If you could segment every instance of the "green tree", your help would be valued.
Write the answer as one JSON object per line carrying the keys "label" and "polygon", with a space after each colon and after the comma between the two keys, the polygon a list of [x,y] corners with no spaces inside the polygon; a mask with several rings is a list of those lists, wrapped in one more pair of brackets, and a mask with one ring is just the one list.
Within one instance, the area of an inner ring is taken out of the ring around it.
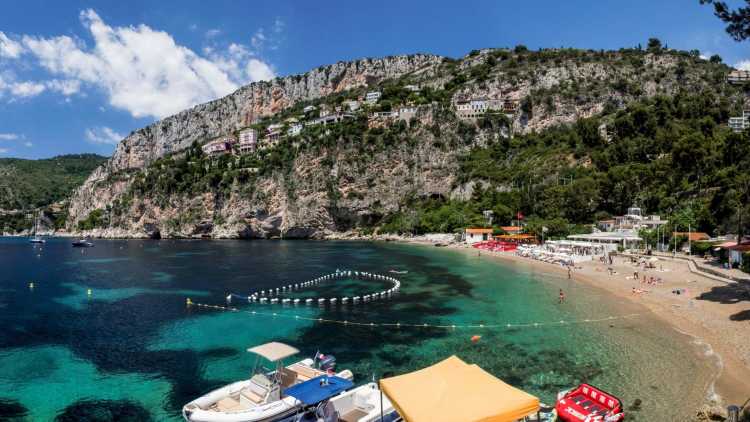
{"label": "green tree", "polygon": [[733,9],[727,5],[725,1],[704,0],[700,0],[700,4],[713,4],[714,8],[714,15],[727,24],[726,31],[731,37],[737,41],[743,41],[750,38],[750,0],[745,0],[747,7],[740,7]]}
{"label": "green tree", "polygon": [[662,50],[662,43],[658,38],[652,37],[653,38],[649,38],[647,45],[647,50],[650,52],[658,52]]}

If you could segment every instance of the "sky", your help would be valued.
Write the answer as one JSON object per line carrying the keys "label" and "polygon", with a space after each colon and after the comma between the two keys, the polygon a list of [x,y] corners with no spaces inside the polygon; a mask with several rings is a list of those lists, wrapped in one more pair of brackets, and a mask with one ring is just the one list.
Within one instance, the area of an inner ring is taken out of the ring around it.
{"label": "sky", "polygon": [[359,58],[423,52],[458,58],[477,48],[525,45],[532,49],[561,47],[612,49],[645,45],[649,37],[658,37],[671,48],[686,50],[699,49],[704,56],[719,54],[728,65],[750,69],[750,42],[733,42],[708,6],[701,6],[698,0],[562,1],[388,1],[235,1],[211,0],[152,1],[132,0],[126,2],[25,0],[4,2],[0,16],[0,157],[45,158],[61,154],[91,152],[110,156],[117,142],[132,131],[191,106],[227,95],[246,83],[304,72],[317,66]]}

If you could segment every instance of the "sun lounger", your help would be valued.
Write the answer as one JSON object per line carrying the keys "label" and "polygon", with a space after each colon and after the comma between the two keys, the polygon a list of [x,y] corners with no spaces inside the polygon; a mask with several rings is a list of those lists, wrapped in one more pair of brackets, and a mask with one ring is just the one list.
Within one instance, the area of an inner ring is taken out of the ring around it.
{"label": "sun lounger", "polygon": [[230,397],[225,397],[218,401],[214,406],[216,410],[222,412],[226,412],[234,410],[240,410],[241,406],[240,402]]}
{"label": "sun lounger", "polygon": [[304,365],[298,364],[294,364],[289,367],[289,369],[297,373],[297,378],[299,382],[306,381],[321,375],[324,375],[325,373],[316,369]]}

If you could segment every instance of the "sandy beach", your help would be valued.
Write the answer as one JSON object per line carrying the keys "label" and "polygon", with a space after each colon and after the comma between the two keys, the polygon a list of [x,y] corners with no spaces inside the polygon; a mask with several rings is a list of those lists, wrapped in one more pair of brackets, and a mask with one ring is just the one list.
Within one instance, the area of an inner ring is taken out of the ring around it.
{"label": "sandy beach", "polygon": [[[687,262],[679,259],[661,258],[655,269],[644,270],[631,263],[630,257],[616,256],[611,266],[595,260],[577,264],[571,275],[574,281],[600,289],[621,299],[644,307],[647,313],[662,320],[681,333],[693,338],[694,342],[702,346],[705,352],[700,358],[710,360],[717,368],[717,377],[707,389],[707,402],[713,401],[722,406],[729,404],[741,404],[750,397],[750,345],[748,338],[750,323],[746,315],[750,312],[750,303],[737,286],[727,284],[691,272]],[[512,253],[482,251],[481,256],[490,259],[498,259],[536,267],[540,270],[567,275],[567,269],[561,266],[518,256]],[[450,248],[475,253],[478,251],[463,244],[450,244]],[[643,276],[662,280],[655,284],[642,283]],[[639,281],[633,280],[635,270],[639,272]],[[642,293],[633,293],[633,288],[638,289]],[[608,267],[613,269],[614,274],[609,274]],[[568,300],[576,300],[568,295]]]}

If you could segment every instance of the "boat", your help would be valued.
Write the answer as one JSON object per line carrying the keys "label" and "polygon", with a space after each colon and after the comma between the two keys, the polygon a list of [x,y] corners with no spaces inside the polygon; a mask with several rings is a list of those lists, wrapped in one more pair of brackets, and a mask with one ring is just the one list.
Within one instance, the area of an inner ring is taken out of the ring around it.
{"label": "boat", "polygon": [[398,270],[393,269],[389,270],[390,273],[399,274],[407,274],[408,272],[408,270],[404,270],[400,271]]}
{"label": "boat", "polygon": [[[332,355],[317,354],[313,360],[308,358],[284,367],[285,360],[299,353],[296,348],[279,342],[271,342],[248,349],[256,358],[251,378],[233,383],[212,391],[194,400],[184,406],[182,412],[185,420],[191,422],[266,422],[277,421],[299,413],[313,404],[317,404],[353,387],[351,371],[345,370],[334,375],[335,359]],[[272,369],[262,366],[268,361],[276,368]]]}
{"label": "boat", "polygon": [[623,407],[621,401],[614,396],[596,387],[584,383],[573,389],[558,393],[556,408],[559,420],[566,422],[578,422],[582,421],[599,422],[616,422],[624,419]]}
{"label": "boat", "polygon": [[35,222],[33,232],[33,237],[29,239],[29,242],[33,244],[42,244],[46,243],[46,240],[38,235],[37,232],[38,232],[38,228],[39,216],[35,219]]}
{"label": "boat", "polygon": [[[341,421],[354,422],[393,422],[402,420],[390,401],[382,393],[374,381],[344,392],[326,401],[319,402],[316,406],[306,409],[306,411],[284,419],[278,422],[337,422]],[[306,398],[292,390],[289,394],[293,394],[304,403]],[[316,401],[317,397],[312,397],[312,401]]]}
{"label": "boat", "polygon": [[92,242],[85,239],[80,239],[72,242],[72,246],[75,247],[93,247],[94,245]]}

